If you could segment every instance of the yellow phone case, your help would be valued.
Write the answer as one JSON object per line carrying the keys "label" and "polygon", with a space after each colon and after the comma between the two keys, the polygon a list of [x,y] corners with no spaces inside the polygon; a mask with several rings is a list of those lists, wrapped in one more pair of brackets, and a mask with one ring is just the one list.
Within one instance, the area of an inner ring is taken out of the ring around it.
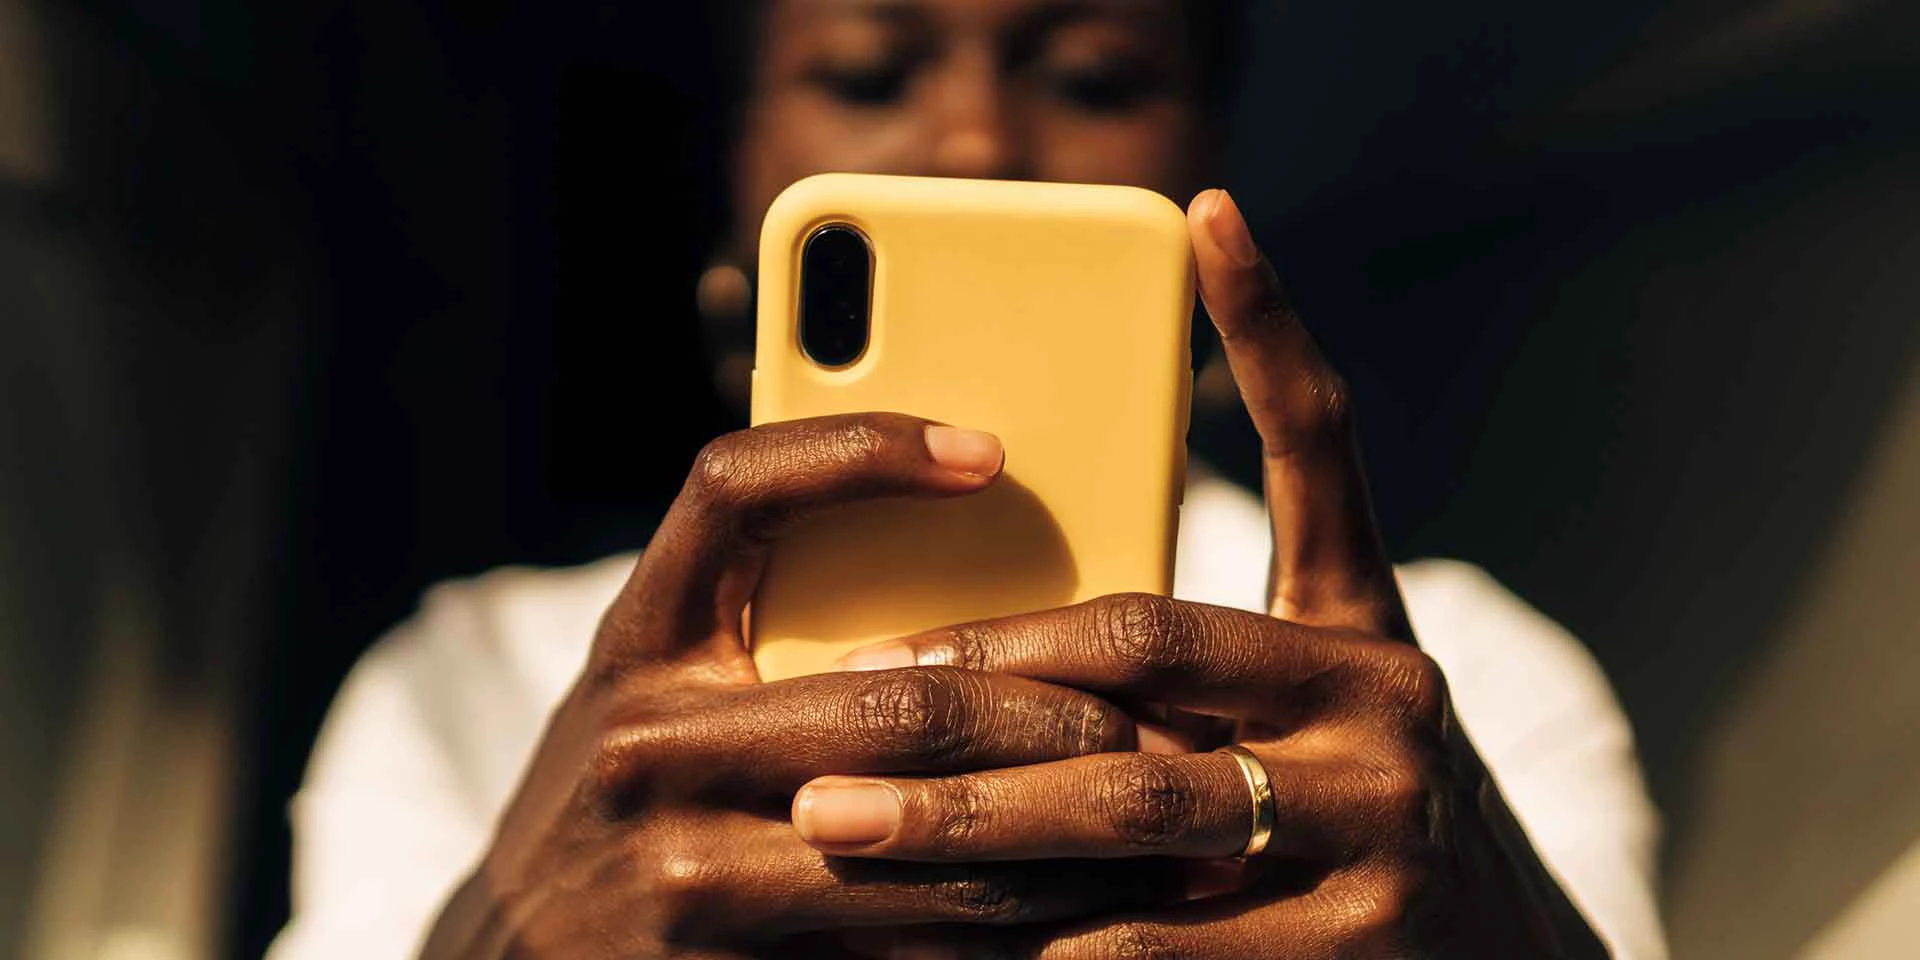
{"label": "yellow phone case", "polygon": [[[762,232],[752,420],[757,424],[844,412],[895,411],[996,433],[1007,447],[1006,473],[985,493],[946,501],[890,501],[862,504],[804,522],[777,545],[751,608],[749,626],[756,662],[767,681],[824,671],[855,646],[945,625],[1054,607],[1120,591],[1170,593],[1191,381],[1189,329],[1193,300],[1191,246],[1181,209],[1158,194],[1135,188],[828,174],[798,182],[773,202]],[[870,339],[863,357],[843,369],[824,369],[801,353],[797,328],[800,257],[806,238],[828,224],[848,224],[866,235],[874,256]]]}

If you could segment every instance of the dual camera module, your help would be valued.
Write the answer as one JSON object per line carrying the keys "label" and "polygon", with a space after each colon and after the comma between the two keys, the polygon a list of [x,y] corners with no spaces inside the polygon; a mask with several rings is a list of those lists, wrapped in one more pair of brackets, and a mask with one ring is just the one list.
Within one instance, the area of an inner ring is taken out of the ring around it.
{"label": "dual camera module", "polygon": [[817,228],[805,241],[801,255],[798,337],[803,354],[813,362],[827,368],[842,368],[856,362],[866,351],[870,334],[874,260],[871,244],[861,232],[847,224],[835,223]]}

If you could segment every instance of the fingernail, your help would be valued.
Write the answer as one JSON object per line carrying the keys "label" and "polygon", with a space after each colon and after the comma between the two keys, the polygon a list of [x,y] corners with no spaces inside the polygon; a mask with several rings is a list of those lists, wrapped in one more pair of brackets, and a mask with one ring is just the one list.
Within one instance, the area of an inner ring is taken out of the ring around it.
{"label": "fingernail", "polygon": [[1227,191],[1220,189],[1206,219],[1212,237],[1226,255],[1241,266],[1250,267],[1259,262],[1260,254],[1243,216],[1236,203]]}
{"label": "fingernail", "polygon": [[1136,724],[1139,752],[1151,754],[1183,754],[1193,752],[1192,746],[1187,740],[1168,728],[1144,722]]}
{"label": "fingernail", "polygon": [[893,788],[881,782],[848,778],[822,778],[806,786],[796,795],[792,815],[793,824],[803,840],[811,844],[831,846],[866,846],[886,840],[897,831],[901,818],[900,797]]}
{"label": "fingernail", "polygon": [[1191,205],[1190,213],[1202,221],[1210,221],[1218,209],[1223,190],[1215,188],[1203,191],[1195,197]]}
{"label": "fingernail", "polygon": [[930,454],[936,463],[952,471],[976,477],[990,477],[998,474],[1004,463],[1004,450],[999,438],[989,433],[941,425],[929,425],[925,432],[925,441]]}
{"label": "fingernail", "polygon": [[836,661],[836,669],[845,672],[876,671],[899,669],[916,666],[916,655],[913,647],[898,641],[890,641],[850,651]]}

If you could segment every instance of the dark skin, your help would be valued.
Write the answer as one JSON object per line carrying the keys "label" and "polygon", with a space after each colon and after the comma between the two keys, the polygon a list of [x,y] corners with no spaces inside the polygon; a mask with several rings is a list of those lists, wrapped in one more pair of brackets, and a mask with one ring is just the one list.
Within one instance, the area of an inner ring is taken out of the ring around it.
{"label": "dark skin", "polygon": [[[1191,204],[1190,223],[1201,294],[1264,446],[1267,499],[1276,545],[1268,616],[1139,595],[929,632],[855,653],[840,673],[762,684],[745,646],[742,615],[768,551],[792,521],[838,504],[880,497],[966,497],[995,483],[1006,455],[993,438],[891,413],[765,425],[709,445],[598,631],[587,667],[556,713],[483,862],[444,910],[425,950],[426,957],[705,958],[874,955],[1090,958],[1604,957],[1607,952],[1541,864],[1451,713],[1444,676],[1418,648],[1375,526],[1343,384],[1318,352],[1229,196],[1210,190]],[[1178,0],[1062,4],[1056,0],[789,0],[773,3],[737,166],[740,204],[749,224],[787,182],[826,169],[1130,183],[1181,195],[1200,165],[1207,122],[1194,94],[1199,73]],[[1224,723],[1273,775],[1279,823],[1268,851],[1243,863],[1252,799],[1235,762],[1120,709],[1138,703],[1161,703]]]}

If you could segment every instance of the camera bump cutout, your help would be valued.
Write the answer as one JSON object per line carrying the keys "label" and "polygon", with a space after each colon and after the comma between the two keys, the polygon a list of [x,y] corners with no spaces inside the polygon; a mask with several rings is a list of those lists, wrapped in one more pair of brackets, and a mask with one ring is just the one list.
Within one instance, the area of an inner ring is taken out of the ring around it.
{"label": "camera bump cutout", "polygon": [[804,243],[800,267],[798,334],[802,354],[815,363],[828,368],[844,368],[858,361],[867,349],[870,333],[874,259],[871,244],[860,231],[844,223],[830,223],[815,230]]}

